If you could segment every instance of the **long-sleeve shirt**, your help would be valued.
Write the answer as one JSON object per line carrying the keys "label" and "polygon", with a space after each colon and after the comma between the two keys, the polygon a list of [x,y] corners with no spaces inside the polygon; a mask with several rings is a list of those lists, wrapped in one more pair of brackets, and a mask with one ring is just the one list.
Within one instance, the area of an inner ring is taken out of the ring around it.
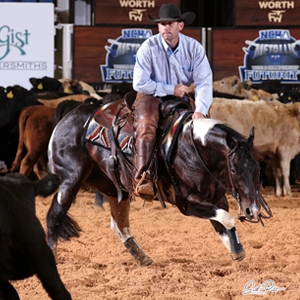
{"label": "long-sleeve shirt", "polygon": [[212,72],[203,46],[196,40],[183,34],[179,33],[179,40],[178,47],[173,51],[162,37],[160,32],[144,41],[137,52],[133,76],[133,86],[134,90],[141,93],[154,95],[156,97],[163,97],[169,95],[174,95],[175,85],[181,83],[184,85],[189,86],[194,82],[195,101],[196,111],[206,115],[212,102]]}

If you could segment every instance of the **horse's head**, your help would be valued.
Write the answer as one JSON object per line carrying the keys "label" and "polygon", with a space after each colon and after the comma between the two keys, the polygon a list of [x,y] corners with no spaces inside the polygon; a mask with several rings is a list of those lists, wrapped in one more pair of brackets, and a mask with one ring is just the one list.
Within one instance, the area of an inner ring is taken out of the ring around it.
{"label": "horse's head", "polygon": [[263,215],[260,212],[261,204],[263,199],[259,192],[260,182],[259,178],[260,166],[259,162],[262,158],[262,155],[253,147],[254,133],[254,129],[252,126],[249,136],[246,140],[236,139],[228,131],[226,138],[227,145],[229,149],[227,156],[228,175],[230,183],[232,187],[233,194],[237,200],[239,205],[243,212],[245,217],[240,217],[241,221],[248,219],[248,220],[257,219],[258,222]]}

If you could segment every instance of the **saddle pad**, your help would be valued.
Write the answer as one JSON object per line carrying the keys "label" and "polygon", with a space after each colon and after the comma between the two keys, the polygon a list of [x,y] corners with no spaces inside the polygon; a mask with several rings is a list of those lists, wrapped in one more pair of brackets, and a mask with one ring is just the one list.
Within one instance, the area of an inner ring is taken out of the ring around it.
{"label": "saddle pad", "polygon": [[[111,130],[99,124],[95,121],[95,117],[99,112],[99,108],[90,118],[85,125],[85,130],[84,137],[86,141],[106,149],[109,150],[111,149]],[[132,147],[132,139],[133,139],[132,135],[121,133],[118,135],[117,140],[118,144],[122,152],[126,155],[133,156]]]}
{"label": "saddle pad", "polygon": [[165,159],[168,164],[170,163],[170,158],[177,141],[177,138],[187,118],[193,114],[193,112],[189,111],[183,111],[179,113],[178,117],[169,129],[165,136],[164,137],[161,143],[161,149],[163,153]]}
{"label": "saddle pad", "polygon": [[[85,125],[85,131],[84,136],[86,141],[106,149],[109,150],[111,149],[111,130],[99,124],[95,121],[95,117],[99,112],[99,108],[90,118]],[[161,147],[165,160],[169,163],[172,152],[177,140],[178,135],[180,132],[184,123],[189,116],[194,113],[190,111],[183,111],[179,113],[177,118],[164,136],[161,143]],[[118,144],[122,152],[126,155],[133,156],[133,136],[122,132],[120,132],[117,138]]]}

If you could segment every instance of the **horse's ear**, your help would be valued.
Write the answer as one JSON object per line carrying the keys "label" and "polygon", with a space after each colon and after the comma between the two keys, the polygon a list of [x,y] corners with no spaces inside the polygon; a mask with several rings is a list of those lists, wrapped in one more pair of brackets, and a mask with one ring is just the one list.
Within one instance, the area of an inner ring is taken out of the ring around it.
{"label": "horse's ear", "polygon": [[226,137],[226,141],[229,148],[232,149],[236,146],[237,141],[234,140],[229,132],[228,132]]}
{"label": "horse's ear", "polygon": [[254,126],[253,126],[250,131],[250,133],[247,139],[247,142],[251,145],[253,145],[254,137]]}

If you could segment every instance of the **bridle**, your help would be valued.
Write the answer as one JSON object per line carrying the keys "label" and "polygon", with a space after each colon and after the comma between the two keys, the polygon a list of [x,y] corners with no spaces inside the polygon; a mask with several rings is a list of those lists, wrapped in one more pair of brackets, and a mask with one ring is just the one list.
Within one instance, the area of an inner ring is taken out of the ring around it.
{"label": "bridle", "polygon": [[273,217],[272,213],[268,205],[260,193],[257,190],[257,196],[258,200],[263,208],[264,208],[268,215],[269,216],[267,216],[261,212],[260,211],[258,215],[256,221],[251,220],[246,217],[247,216],[241,215],[242,210],[241,207],[241,201],[239,192],[234,183],[231,175],[230,164],[230,158],[234,153],[238,145],[238,144],[237,140],[235,145],[227,155],[226,159],[227,161],[227,169],[228,175],[233,191],[233,192],[228,189],[225,185],[212,174],[209,168],[205,162],[203,157],[202,155],[198,150],[196,146],[194,141],[193,134],[192,125],[191,127],[191,135],[192,143],[199,157],[209,174],[233,197],[236,199],[239,207],[238,218],[241,222],[245,222],[245,221],[253,223],[257,223],[261,222],[264,227],[264,224],[262,220],[263,219],[268,219],[272,217]]}

